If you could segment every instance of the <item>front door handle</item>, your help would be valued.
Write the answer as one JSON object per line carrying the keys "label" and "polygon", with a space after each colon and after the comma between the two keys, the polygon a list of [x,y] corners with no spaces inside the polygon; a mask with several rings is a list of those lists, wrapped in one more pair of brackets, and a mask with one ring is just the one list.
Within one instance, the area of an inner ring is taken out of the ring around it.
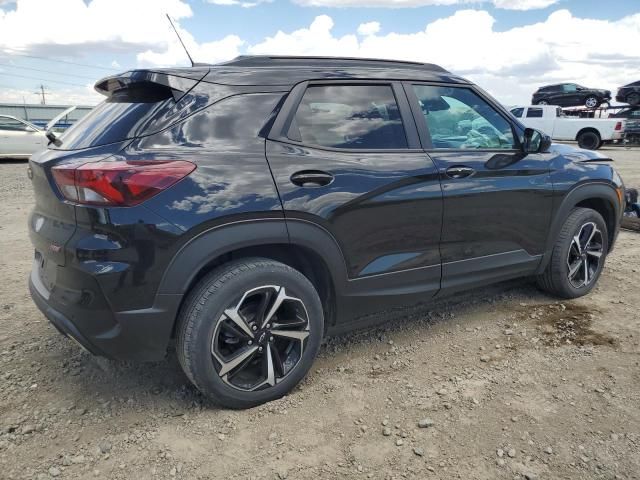
{"label": "front door handle", "polygon": [[291,182],[297,186],[306,187],[317,187],[329,185],[334,180],[334,176],[331,174],[323,171],[313,170],[307,170],[294,173],[290,178]]}
{"label": "front door handle", "polygon": [[452,166],[445,171],[446,175],[450,178],[455,179],[459,179],[468,177],[474,174],[475,170],[472,168],[464,166]]}

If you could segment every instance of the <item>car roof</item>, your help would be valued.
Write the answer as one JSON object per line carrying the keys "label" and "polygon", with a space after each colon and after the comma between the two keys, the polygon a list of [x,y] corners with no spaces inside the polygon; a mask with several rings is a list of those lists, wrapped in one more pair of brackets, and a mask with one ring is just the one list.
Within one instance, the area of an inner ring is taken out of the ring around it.
{"label": "car roof", "polygon": [[308,80],[372,79],[430,81],[466,84],[470,82],[449,72],[440,66],[434,64],[405,61],[378,59],[343,57],[275,56],[240,56],[233,60],[215,65],[197,64],[193,67],[164,69],[150,69],[145,71],[161,74],[227,85],[263,85],[276,86],[280,85],[289,87],[297,83]]}

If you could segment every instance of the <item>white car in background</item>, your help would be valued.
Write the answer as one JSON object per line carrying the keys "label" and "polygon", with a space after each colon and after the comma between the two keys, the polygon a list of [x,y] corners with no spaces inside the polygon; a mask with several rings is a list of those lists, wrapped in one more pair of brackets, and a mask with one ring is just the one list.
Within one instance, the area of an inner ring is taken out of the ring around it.
{"label": "white car in background", "polygon": [[577,141],[581,149],[597,150],[606,142],[623,139],[624,129],[624,120],[613,118],[579,118],[566,116],[560,107],[547,105],[534,105],[530,106],[515,106],[510,108],[510,112],[525,126],[536,129],[550,136],[553,140],[566,141]]}
{"label": "white car in background", "polygon": [[0,115],[0,158],[21,158],[28,159],[31,154],[45,147],[48,141],[44,131],[30,123],[15,117],[7,115]]}
{"label": "white car in background", "polygon": [[554,140],[577,141],[580,148],[585,148],[589,150],[597,150],[606,142],[610,142],[614,140],[621,140],[624,134],[624,120],[619,118],[579,118],[566,116],[560,107],[549,105],[530,105],[513,107],[508,110],[526,127],[534,128],[548,135]]}

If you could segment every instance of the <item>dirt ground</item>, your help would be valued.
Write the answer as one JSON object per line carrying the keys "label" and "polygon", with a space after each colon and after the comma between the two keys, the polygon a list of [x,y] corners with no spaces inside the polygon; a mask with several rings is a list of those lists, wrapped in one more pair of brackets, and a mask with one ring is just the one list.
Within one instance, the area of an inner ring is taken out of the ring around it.
{"label": "dirt ground", "polygon": [[[359,478],[398,479],[640,479],[640,353],[639,308],[640,233],[622,232],[596,290],[584,299],[561,303],[537,291],[529,281],[509,282],[468,294],[465,298],[435,303],[428,313],[380,328],[327,341],[312,371],[302,385],[284,399],[247,411],[225,411],[211,406],[191,387],[172,354],[157,364],[125,364],[93,358],[51,327],[30,300],[26,284],[33,254],[26,231],[26,218],[33,200],[24,162],[1,162],[0,173],[0,479],[98,478],[129,479]],[[613,156],[627,185],[640,186],[640,151],[612,147],[601,150]]]}

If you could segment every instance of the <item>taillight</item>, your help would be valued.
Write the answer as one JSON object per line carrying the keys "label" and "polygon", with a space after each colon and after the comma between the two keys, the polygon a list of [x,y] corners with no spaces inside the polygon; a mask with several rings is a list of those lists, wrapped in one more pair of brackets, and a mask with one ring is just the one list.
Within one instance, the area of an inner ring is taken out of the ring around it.
{"label": "taillight", "polygon": [[71,166],[63,165],[52,168],[53,177],[62,195],[74,203],[105,206],[133,206],[141,203],[173,185],[193,171],[197,166],[187,161],[104,161]]}
{"label": "taillight", "polygon": [[617,122],[615,126],[615,131],[618,131],[622,130],[622,122]]}

